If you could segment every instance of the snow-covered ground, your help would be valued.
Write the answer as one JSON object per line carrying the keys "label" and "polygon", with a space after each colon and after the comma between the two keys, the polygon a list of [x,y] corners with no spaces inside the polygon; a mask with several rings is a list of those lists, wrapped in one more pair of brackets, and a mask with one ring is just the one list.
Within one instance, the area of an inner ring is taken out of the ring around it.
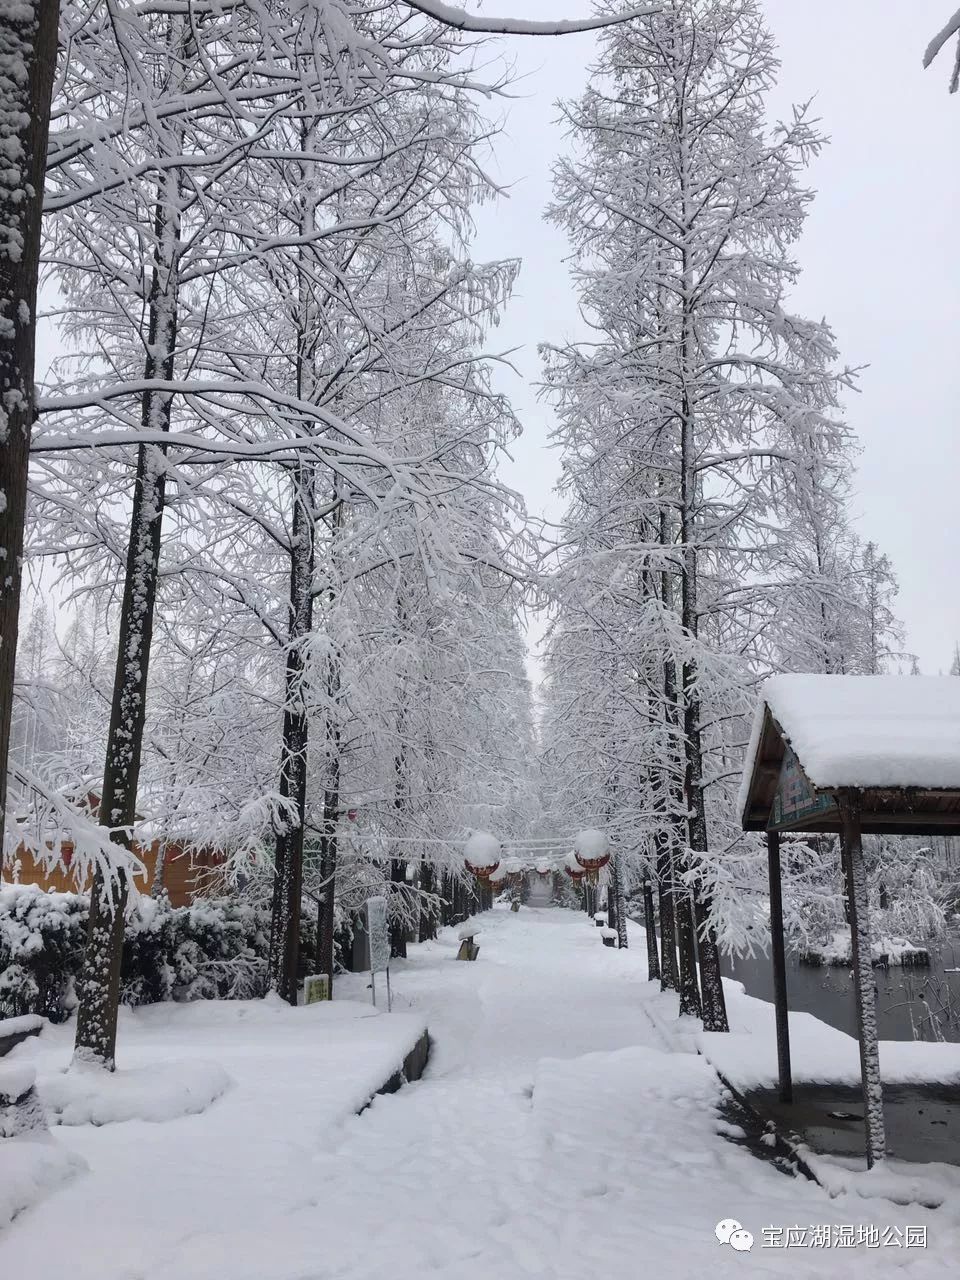
{"label": "snow-covered ground", "polygon": [[[727,981],[726,985],[730,1033],[698,1032],[694,1038],[696,1046],[736,1090],[776,1086],[778,1076],[774,1004],[744,994],[741,984]],[[795,1082],[828,1082],[849,1085],[860,1085],[861,1075],[858,1041],[806,1012],[789,1012],[791,1052],[791,1073]],[[892,1084],[917,1084],[930,1083],[960,1086],[960,1044],[947,1042],[895,1041],[882,1040],[879,1047],[881,1071],[884,1082]]]}
{"label": "snow-covered ground", "polygon": [[[918,1280],[951,1274],[960,1255],[960,1207],[953,1197],[936,1211],[848,1193],[831,1198],[816,1184],[786,1176],[721,1136],[721,1085],[708,1061],[695,1053],[693,1027],[677,1028],[672,999],[647,982],[641,930],[628,953],[604,948],[594,924],[578,912],[526,909],[486,915],[476,963],[456,963],[457,931],[414,949],[394,973],[395,1017],[429,1025],[435,1045],[426,1078],[352,1116],[343,1104],[351,1064],[332,1060],[312,1008],[285,1012],[242,1005],[240,1017],[222,1005],[141,1010],[121,1027],[121,1058],[132,1066],[149,1039],[136,1031],[152,1022],[162,1031],[152,1047],[182,1061],[193,1054],[217,1061],[234,1083],[203,1112],[160,1124],[133,1122],[56,1129],[56,1139],[82,1155],[90,1169],[17,1219],[0,1237],[0,1273],[36,1280],[70,1275],[70,1280],[364,1280],[434,1276],[463,1280],[590,1280],[603,1275],[683,1278],[699,1274],[819,1277],[897,1272]],[[748,1257],[716,1239],[714,1225],[732,1217],[755,1237]],[[359,976],[341,981],[338,1018],[359,1017],[367,993]],[[927,1247],[904,1247],[906,1226],[926,1227]],[[862,1245],[818,1244],[833,1229]],[[270,1052],[270,1017],[285,1028]],[[41,1053],[34,1042],[13,1052],[31,1060]],[[787,1229],[803,1240],[786,1249]]]}
{"label": "snow-covered ground", "polygon": [[[229,1232],[257,1200],[258,1191],[284,1204],[311,1174],[315,1152],[336,1125],[364,1105],[397,1068],[423,1033],[424,1022],[409,1011],[390,1017],[376,1012],[367,1000],[314,1005],[294,1010],[279,1001],[211,1002],[155,1005],[121,1012],[117,1072],[109,1077],[89,1067],[63,1074],[71,1056],[73,1026],[48,1027],[40,1038],[23,1042],[0,1062],[0,1073],[36,1067],[38,1092],[55,1127],[56,1150],[36,1151],[31,1137],[0,1144],[0,1187],[20,1189],[0,1198],[0,1224],[44,1187],[86,1165],[90,1171],[76,1178],[65,1193],[21,1216],[0,1238],[0,1275],[7,1274],[3,1254],[19,1238],[32,1262],[31,1280],[57,1273],[46,1270],[47,1234],[41,1225],[52,1212],[80,1226],[110,1206],[117,1219],[108,1254],[116,1270],[104,1270],[103,1253],[70,1262],[70,1275],[136,1276],[146,1234],[155,1230],[157,1212],[179,1240],[208,1227]],[[57,1149],[77,1158],[65,1167],[54,1159]]]}

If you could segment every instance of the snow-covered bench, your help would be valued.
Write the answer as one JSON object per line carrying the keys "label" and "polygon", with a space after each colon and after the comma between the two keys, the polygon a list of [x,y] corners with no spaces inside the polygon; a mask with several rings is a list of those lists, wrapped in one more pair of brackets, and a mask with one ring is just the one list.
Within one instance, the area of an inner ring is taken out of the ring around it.
{"label": "snow-covered bench", "polygon": [[616,929],[604,926],[601,930],[601,937],[604,946],[611,947],[616,947],[618,942],[618,934]]}
{"label": "snow-covered bench", "polygon": [[25,1039],[39,1034],[43,1025],[43,1019],[35,1013],[12,1018],[0,1019],[0,1057],[4,1056],[18,1044]]}

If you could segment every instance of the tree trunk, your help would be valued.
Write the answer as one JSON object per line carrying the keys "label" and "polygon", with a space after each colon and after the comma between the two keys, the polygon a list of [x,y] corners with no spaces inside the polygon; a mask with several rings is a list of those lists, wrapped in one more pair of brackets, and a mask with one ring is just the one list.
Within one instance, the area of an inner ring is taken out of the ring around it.
{"label": "tree trunk", "polygon": [[[99,816],[100,824],[110,829],[113,842],[129,849],[131,829],[134,822],[145,718],[148,674],[157,590],[166,471],[166,446],[145,443],[139,449],[119,627],[117,660]],[[107,879],[100,868],[94,878],[88,934],[80,981],[75,1056],[113,1069],[125,911],[129,887],[124,873]],[[149,301],[149,331],[144,374],[146,381],[173,379],[178,325],[179,275],[179,174],[173,169],[162,177],[155,217],[156,243]],[[166,433],[170,430],[172,397],[167,391],[147,390],[141,399],[141,422],[145,431]]]}
{"label": "tree trunk", "polygon": [[[689,380],[694,361],[692,269],[685,246],[682,256],[684,290],[682,318],[681,458],[680,534],[682,558],[681,589],[681,625],[690,645],[697,640],[699,623],[697,510],[699,493],[694,432],[694,410],[689,391]],[[684,789],[688,819],[688,844],[692,853],[705,853],[709,850],[703,782],[702,718],[698,668],[694,657],[688,655],[682,665],[683,731],[685,760]],[[700,960],[704,1029],[711,1031],[729,1031],[715,934],[710,921],[710,901],[704,897],[695,882],[692,892]],[[687,201],[684,172],[681,176],[684,187],[685,210]]]}
{"label": "tree trunk", "polygon": [[[391,905],[389,929],[391,958],[406,958],[406,927],[403,917],[407,867],[406,861],[400,856],[390,859]],[[399,730],[401,744],[394,760],[395,786],[394,811],[397,816],[397,827],[399,832],[400,818],[406,805],[405,788],[405,753],[402,741],[403,717],[401,708]]]}
{"label": "tree trunk", "polygon": [[[406,926],[402,917],[392,912],[389,929],[390,935],[390,950],[392,958],[406,958],[407,954],[406,941]],[[393,891],[394,904],[402,900],[401,894],[405,891],[407,863],[401,858],[393,858],[390,864],[390,881]]]}
{"label": "tree trunk", "polygon": [[163,896],[165,889],[165,878],[167,843],[165,839],[159,842],[155,863],[154,874],[150,892],[151,897],[156,899]]}
{"label": "tree trunk", "polygon": [[[663,661],[662,677],[663,695],[662,711],[665,740],[661,776],[659,802],[662,812],[662,828],[655,833],[661,932],[661,990],[681,991],[679,948],[683,935],[678,927],[677,864],[678,850],[683,840],[684,817],[676,777],[680,754],[676,662],[669,651]],[[660,596],[665,612],[674,610],[674,586],[671,567],[666,563],[660,576]],[[659,543],[665,547],[673,544],[671,511],[668,505],[660,507],[659,526]]]}
{"label": "tree trunk", "polygon": [[701,1017],[701,1005],[697,974],[695,927],[691,896],[685,889],[679,888],[674,894],[679,950],[679,971],[680,1015]]}
{"label": "tree trunk", "polygon": [[283,719],[279,787],[280,796],[289,802],[276,838],[270,945],[267,970],[268,988],[292,1005],[297,1003],[303,850],[306,805],[308,726],[305,698],[305,645],[312,631],[314,548],[314,500],[312,467],[299,465],[294,470],[294,508],[291,539],[291,559],[288,638],[285,675],[285,706]]}
{"label": "tree trunk", "polygon": [[[435,914],[432,907],[424,897],[421,902],[419,922],[418,940],[422,943],[434,939],[437,932]],[[426,896],[434,893],[434,869],[432,864],[425,862],[421,866],[420,886],[421,892]]]}
{"label": "tree trunk", "polygon": [[643,886],[644,914],[648,961],[648,980],[661,980],[661,972],[657,941],[653,894],[650,880],[645,878]]}
{"label": "tree trunk", "polygon": [[[35,342],[42,207],[52,89],[56,69],[59,0],[26,0],[4,6],[0,27],[0,141],[3,147],[3,163],[0,167],[0,459],[0,837],[5,809],[20,601],[30,439],[35,417]],[[3,842],[0,838],[0,867],[2,873]]]}
{"label": "tree trunk", "polygon": [[[338,830],[341,802],[340,788],[341,776],[341,736],[339,714],[341,683],[341,656],[338,650],[329,655],[327,671],[326,768],[322,822],[320,868],[321,885],[318,903],[317,940],[317,972],[328,974],[332,998],[335,961],[335,927],[336,881],[338,854]],[[343,503],[336,502],[331,536],[335,539],[342,525]]]}
{"label": "tree trunk", "polygon": [[703,1003],[704,1030],[723,1032],[729,1031],[722,981],[719,950],[715,931],[711,922],[711,902],[695,885],[693,895],[697,933]]}
{"label": "tree trunk", "polygon": [[[685,842],[686,830],[684,796],[678,780],[669,770],[666,778],[669,819],[667,838],[670,843],[669,870],[678,956],[677,979],[681,1015],[700,1016],[701,1008],[697,971],[696,930],[690,893],[681,877],[688,867],[687,856],[680,851]],[[665,664],[664,680],[667,726],[672,739],[676,742],[679,726],[679,711],[677,705],[676,670],[673,660],[669,658]]]}
{"label": "tree trunk", "polygon": [[[304,838],[309,744],[309,723],[306,700],[306,648],[313,630],[313,583],[317,534],[316,479],[313,465],[298,462],[291,470],[294,499],[290,552],[289,616],[279,786],[280,796],[289,801],[289,808],[277,833],[270,941],[267,971],[268,987],[292,1005],[297,1003]],[[296,397],[312,404],[318,394],[316,352],[320,327],[311,253],[303,246],[298,252],[297,298]],[[315,231],[317,203],[313,159],[305,159],[300,167],[304,193],[299,211],[300,230],[305,239]],[[299,123],[301,152],[310,154],[316,125],[305,115]],[[326,931],[331,944],[334,932],[331,918]],[[333,981],[331,950],[329,978]]]}
{"label": "tree trunk", "polygon": [[317,973],[329,975],[330,989],[332,996],[335,961],[335,905],[337,858],[338,853],[337,830],[340,803],[339,788],[339,756],[337,756],[334,769],[324,796],[323,829],[321,840],[320,870],[321,884],[318,905]]}
{"label": "tree trunk", "polygon": [[608,891],[608,896],[612,891],[614,904],[615,922],[608,921],[609,925],[617,930],[619,949],[625,949],[629,946],[622,861],[618,851],[611,859],[611,882]]}
{"label": "tree trunk", "polygon": [[676,918],[674,906],[673,883],[673,861],[668,832],[657,832],[656,838],[659,849],[657,861],[657,873],[659,902],[661,966],[660,973],[661,989],[679,991],[679,974],[677,958]]}

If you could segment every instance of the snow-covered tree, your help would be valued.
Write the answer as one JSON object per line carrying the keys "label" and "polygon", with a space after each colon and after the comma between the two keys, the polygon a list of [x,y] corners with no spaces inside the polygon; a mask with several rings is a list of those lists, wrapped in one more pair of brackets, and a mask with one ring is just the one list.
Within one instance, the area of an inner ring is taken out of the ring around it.
{"label": "snow-covered tree", "polygon": [[0,386],[4,392],[0,406],[0,817],[6,812],[7,768],[12,720],[30,439],[35,416],[35,374],[36,320],[43,183],[57,43],[58,0],[4,0],[0,8],[0,143],[3,149],[3,164],[0,168]]}
{"label": "snow-covered tree", "polygon": [[[516,264],[472,265],[461,250],[471,204],[492,190],[477,160],[489,129],[475,106],[472,77],[444,26],[423,24],[397,5],[345,9],[331,1],[281,35],[283,16],[230,10],[195,27],[161,7],[120,9],[117,22],[80,24],[61,85],[52,158],[50,265],[66,297],[61,320],[70,351],[46,405],[35,480],[36,551],[60,560],[77,581],[119,591],[119,648],[100,817],[122,849],[130,850],[148,712],[153,633],[183,624],[178,595],[265,627],[285,666],[279,782],[259,792],[276,837],[271,983],[294,1000],[311,700],[325,682],[324,742],[346,696],[338,655],[310,618],[316,601],[332,608],[353,579],[421,562],[427,589],[444,572],[499,570],[503,498],[492,474],[493,455],[513,428],[509,410],[477,370],[475,346],[508,292]],[[126,878],[99,865],[78,1045],[86,1055],[109,1063]],[[453,494],[463,487],[498,510],[479,551],[471,512],[459,520]],[[153,760],[178,810],[182,761],[168,768]],[[121,101],[130,75],[141,85],[142,110],[125,114]],[[449,399],[443,414],[424,429],[430,389]],[[324,679],[315,682],[313,652],[323,651]],[[323,787],[330,809],[339,786]]]}
{"label": "snow-covered tree", "polygon": [[[598,337],[593,345],[548,351],[548,384],[558,403],[565,486],[576,495],[561,538],[561,574],[576,574],[581,627],[623,653],[619,681],[639,670],[657,709],[664,777],[654,785],[671,840],[682,964],[690,964],[687,891],[698,931],[704,1025],[726,1027],[714,931],[738,895],[726,887],[722,850],[735,836],[730,794],[749,691],[760,663],[760,640],[780,609],[789,569],[777,527],[801,491],[825,506],[829,477],[844,460],[846,434],[838,415],[838,390],[845,379],[829,328],[791,314],[787,297],[798,272],[792,254],[811,196],[799,177],[822,140],[802,109],[783,126],[768,126],[764,100],[778,70],[773,45],[755,0],[671,0],[659,13],[601,33],[597,74],[582,99],[564,108],[578,152],[558,165],[551,215],[570,235],[584,312]],[[637,743],[653,732],[649,696],[637,711]],[[647,603],[633,612],[613,604],[624,588]],[[681,975],[684,1012],[697,1008],[695,984]],[[597,614],[596,598],[617,612],[613,619]],[[653,816],[658,807],[649,791],[643,810]],[[658,673],[644,657],[658,652]],[[563,629],[563,593],[557,611]]]}

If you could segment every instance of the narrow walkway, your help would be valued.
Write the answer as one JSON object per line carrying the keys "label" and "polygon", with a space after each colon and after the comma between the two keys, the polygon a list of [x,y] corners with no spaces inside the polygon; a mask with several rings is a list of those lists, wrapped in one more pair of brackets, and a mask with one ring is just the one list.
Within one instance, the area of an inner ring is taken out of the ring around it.
{"label": "narrow walkway", "polygon": [[[298,1165],[296,1181],[257,1177],[262,1152],[272,1141],[252,1117],[246,1169],[219,1169],[216,1149],[209,1150],[210,1227],[183,1233],[167,1207],[166,1187],[177,1170],[152,1164],[149,1126],[138,1126],[130,1138],[142,1144],[142,1196],[156,1203],[156,1227],[134,1266],[123,1219],[110,1223],[108,1202],[102,1229],[74,1234],[68,1189],[16,1223],[0,1247],[3,1274],[119,1280],[415,1280],[427,1275],[460,1280],[592,1280],[603,1275],[663,1277],[773,1275],[793,1278],[883,1274],[894,1268],[915,1280],[947,1274],[960,1251],[958,1223],[946,1213],[853,1198],[830,1199],[814,1184],[784,1176],[719,1135],[720,1082],[704,1059],[664,1040],[674,1022],[672,999],[647,982],[642,933],[629,953],[605,949],[586,918],[570,911],[524,909],[517,915],[500,909],[484,917],[478,962],[456,963],[454,931],[395,967],[396,1003],[426,1017],[436,1044],[426,1077],[339,1126]],[[761,1248],[764,1226],[930,1223],[928,1249]],[[757,1237],[748,1258],[716,1242],[714,1225],[733,1216]],[[311,1098],[324,1081],[306,1076],[284,1101],[294,1114],[302,1113],[307,1143]],[[340,985],[340,996],[367,998],[362,978],[350,977]],[[101,1257],[98,1268],[73,1261],[78,1250],[84,1258]],[[227,1227],[222,1200],[229,1194],[234,1209]],[[177,1123],[204,1125],[209,1115]]]}

